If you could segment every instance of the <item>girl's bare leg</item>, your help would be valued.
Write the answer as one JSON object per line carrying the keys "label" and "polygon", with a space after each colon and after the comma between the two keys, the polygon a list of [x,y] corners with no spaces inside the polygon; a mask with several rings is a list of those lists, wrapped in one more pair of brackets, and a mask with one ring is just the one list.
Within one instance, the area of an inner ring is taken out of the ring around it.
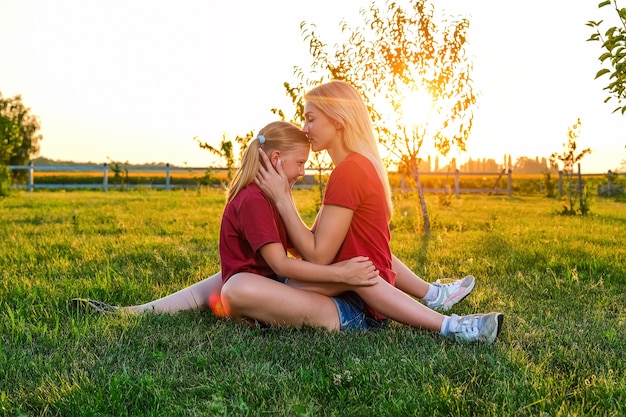
{"label": "girl's bare leg", "polygon": [[222,288],[222,299],[226,313],[232,318],[236,320],[247,318],[254,319],[269,324],[274,324],[279,326],[294,327],[305,325],[324,328],[335,331],[340,329],[338,310],[332,298],[313,292],[300,290],[258,275],[247,273],[240,273],[231,277]]}
{"label": "girl's bare leg", "polygon": [[152,312],[161,313],[173,313],[183,311],[203,311],[210,308],[216,315],[223,316],[223,309],[221,304],[220,295],[222,285],[221,272],[197,283],[162,298],[140,305],[135,306],[121,307],[124,311],[132,313]]}

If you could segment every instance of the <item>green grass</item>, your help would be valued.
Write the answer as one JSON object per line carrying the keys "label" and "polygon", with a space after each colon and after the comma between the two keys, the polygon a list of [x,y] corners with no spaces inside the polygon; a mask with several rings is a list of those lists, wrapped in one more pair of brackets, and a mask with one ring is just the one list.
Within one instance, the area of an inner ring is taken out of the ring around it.
{"label": "green grass", "polygon": [[[439,206],[435,196],[428,196],[433,230],[429,238],[414,230],[421,225],[416,197],[398,198],[392,223],[393,251],[426,280],[474,274],[478,283],[471,296],[452,310],[457,314],[502,310],[507,317],[499,340],[493,346],[461,345],[395,323],[382,331],[331,334],[317,329],[283,330],[250,330],[204,312],[132,317],[78,313],[69,307],[68,300],[76,296],[92,297],[116,304],[135,304],[166,295],[216,272],[220,268],[217,248],[219,221],[224,201],[222,191],[197,192],[56,192],[16,193],[0,201],[0,416],[196,416],[282,415],[291,416],[476,415],[617,416],[626,413],[626,247],[626,205],[597,199],[589,217],[559,216],[560,203],[540,197],[464,196],[447,207]],[[296,199],[306,222],[314,218],[316,192],[297,190]]]}

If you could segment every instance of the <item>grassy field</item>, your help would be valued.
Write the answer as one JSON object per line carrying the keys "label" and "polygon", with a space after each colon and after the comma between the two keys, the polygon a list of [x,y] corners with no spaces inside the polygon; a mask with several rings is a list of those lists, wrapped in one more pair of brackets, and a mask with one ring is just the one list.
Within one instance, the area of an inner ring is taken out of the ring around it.
{"label": "grassy field", "polygon": [[[393,252],[426,280],[474,274],[478,284],[470,297],[451,311],[460,314],[501,310],[506,316],[500,339],[492,346],[454,344],[435,335],[394,324],[381,331],[332,334],[316,329],[280,330],[251,330],[204,312],[141,316],[101,315],[73,311],[68,304],[72,296],[90,297],[117,304],[136,304],[163,296],[214,273],[220,268],[217,249],[219,221],[224,201],[223,193],[217,190],[161,192],[143,190],[130,192],[55,192],[16,193],[0,201],[0,416],[395,416],[420,415],[501,416],[618,416],[626,414],[626,247],[626,204],[596,199],[590,217],[559,216],[560,202],[539,197],[463,196],[447,207],[439,205],[436,196],[428,196],[433,232],[426,238],[419,231],[421,221],[415,195],[398,198],[392,224]],[[310,223],[315,215],[316,191],[297,190],[295,195],[304,219]]]}

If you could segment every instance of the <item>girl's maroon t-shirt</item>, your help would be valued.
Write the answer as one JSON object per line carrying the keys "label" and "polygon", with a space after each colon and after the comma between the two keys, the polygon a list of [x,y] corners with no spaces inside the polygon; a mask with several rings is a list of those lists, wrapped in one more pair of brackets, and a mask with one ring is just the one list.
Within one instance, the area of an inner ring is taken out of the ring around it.
{"label": "girl's maroon t-shirt", "polygon": [[225,207],[221,222],[219,247],[222,276],[224,284],[233,274],[241,272],[249,272],[264,276],[270,276],[275,274],[258,250],[263,246],[270,243],[281,243],[286,250],[288,243],[285,227],[275,206],[262,192],[255,183],[251,183],[239,192]]}

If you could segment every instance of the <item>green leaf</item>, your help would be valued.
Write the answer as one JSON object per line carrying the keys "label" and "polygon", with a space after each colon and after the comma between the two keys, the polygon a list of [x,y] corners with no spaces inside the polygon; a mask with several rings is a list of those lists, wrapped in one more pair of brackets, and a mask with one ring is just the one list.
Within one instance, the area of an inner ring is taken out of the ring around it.
{"label": "green leaf", "polygon": [[610,70],[605,68],[597,72],[597,73],[594,79],[596,79],[605,74],[610,72]]}
{"label": "green leaf", "polygon": [[612,53],[610,52],[604,52],[599,58],[600,61],[603,62],[608,58],[612,57]]}
{"label": "green leaf", "polygon": [[597,33],[595,33],[591,35],[589,39],[586,40],[588,41],[599,41],[599,34]]}
{"label": "green leaf", "polygon": [[605,0],[598,4],[598,8],[602,8],[603,7],[611,4],[611,0]]}

